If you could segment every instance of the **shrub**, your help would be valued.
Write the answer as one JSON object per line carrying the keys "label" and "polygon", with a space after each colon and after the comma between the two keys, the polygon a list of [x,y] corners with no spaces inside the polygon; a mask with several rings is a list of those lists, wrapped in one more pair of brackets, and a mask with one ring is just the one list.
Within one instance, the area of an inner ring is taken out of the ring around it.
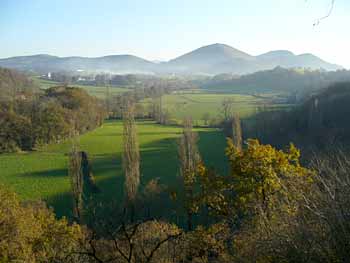
{"label": "shrub", "polygon": [[83,231],[78,224],[69,225],[66,219],[57,220],[53,212],[46,207],[44,203],[40,202],[21,204],[16,195],[0,185],[0,262],[67,262],[72,260],[74,255],[69,256],[72,252],[79,249],[79,245],[83,240]]}

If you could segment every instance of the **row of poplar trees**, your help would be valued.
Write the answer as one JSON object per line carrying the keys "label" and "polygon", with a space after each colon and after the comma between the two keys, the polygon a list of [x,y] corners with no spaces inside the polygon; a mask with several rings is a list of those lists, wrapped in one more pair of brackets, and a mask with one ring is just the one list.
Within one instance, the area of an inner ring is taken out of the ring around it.
{"label": "row of poplar trees", "polygon": [[[140,158],[139,147],[137,137],[136,126],[134,116],[134,105],[131,101],[127,101],[123,108],[123,167],[125,178],[125,194],[124,213],[130,216],[131,221],[134,221],[135,211],[135,204],[140,181]],[[78,222],[82,221],[83,214],[85,185],[97,193],[99,190],[96,185],[90,164],[86,152],[79,150],[78,142],[73,139],[68,168],[71,183],[71,187],[73,198],[73,217]]]}
{"label": "row of poplar trees", "polygon": [[[123,167],[125,179],[124,182],[125,193],[124,204],[124,214],[133,222],[135,218],[135,209],[140,181],[140,156],[136,125],[134,116],[135,112],[135,104],[129,100],[125,102],[123,109]],[[197,146],[198,136],[193,130],[192,119],[188,117],[183,120],[183,130],[182,135],[178,141],[178,153],[180,176],[184,192],[182,198],[187,219],[187,226],[188,230],[193,230],[193,216],[194,212],[192,207],[195,197],[194,189],[195,189],[197,169],[202,160]],[[70,154],[69,171],[74,202],[73,207],[73,215],[79,223],[82,219],[84,184],[89,185],[89,188],[95,191],[99,191],[95,183],[90,164],[86,153],[79,150],[77,142],[73,142],[72,150]],[[241,126],[239,117],[235,115],[231,118],[232,128],[232,138],[235,143],[240,149],[242,142]]]}
{"label": "row of poplar trees", "polygon": [[[183,131],[181,136],[178,140],[178,153],[180,176],[184,192],[183,193],[183,197],[184,207],[187,218],[187,227],[189,231],[193,230],[193,216],[195,212],[192,204],[195,202],[195,187],[199,164],[202,162],[197,144],[199,138],[197,133],[193,131],[192,119],[188,117],[183,120]],[[133,221],[135,216],[135,206],[140,180],[140,158],[136,127],[134,116],[134,104],[129,101],[125,107],[123,117],[123,166],[125,177],[125,210],[130,216],[131,221]],[[231,136],[234,144],[241,150],[242,145],[242,135],[240,119],[238,115],[234,115],[231,119],[232,131]]]}

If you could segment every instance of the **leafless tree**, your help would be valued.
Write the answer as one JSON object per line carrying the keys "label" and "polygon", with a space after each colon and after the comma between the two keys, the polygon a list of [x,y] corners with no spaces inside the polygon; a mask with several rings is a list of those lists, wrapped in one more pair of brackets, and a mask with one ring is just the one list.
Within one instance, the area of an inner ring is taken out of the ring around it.
{"label": "leafless tree", "polygon": [[[104,238],[99,238],[98,234],[94,231],[90,231],[87,236],[85,245],[83,249],[74,253],[80,255],[85,261],[87,256],[93,262],[106,263],[140,263],[163,262],[170,262],[167,258],[178,258],[177,252],[179,252],[178,244],[183,233],[181,230],[169,224],[152,220],[136,222],[128,225],[123,222],[115,229],[111,229],[109,225],[104,225],[106,234]],[[179,262],[174,260],[171,262]]]}
{"label": "leafless tree", "polygon": [[[311,194],[305,196],[305,206],[311,214],[311,217],[309,229],[313,229],[313,235],[317,238],[313,242],[318,245],[319,253],[323,253],[327,251],[336,254],[339,260],[349,258],[350,254],[350,226],[349,222],[350,200],[350,159],[347,153],[342,150],[337,148],[324,155],[315,155],[311,165],[315,172],[314,185]],[[328,237],[321,241],[316,236],[323,235]]]}
{"label": "leafless tree", "polygon": [[70,178],[71,186],[73,197],[74,202],[73,205],[73,214],[75,219],[79,222],[81,221],[82,214],[83,200],[83,173],[81,165],[82,158],[77,145],[74,141],[73,143],[69,158],[69,163],[68,170]]}
{"label": "leafless tree", "polygon": [[134,214],[134,207],[140,181],[140,160],[139,147],[137,137],[136,126],[134,118],[134,105],[129,100],[124,107],[123,118],[123,166],[125,177],[126,207],[129,207],[131,219],[133,220]]}
{"label": "leafless tree", "polygon": [[232,117],[233,111],[233,106],[234,100],[231,98],[227,98],[222,101],[222,112],[224,116],[224,120],[227,121]]}
{"label": "leafless tree", "polygon": [[79,152],[79,153],[81,157],[81,167],[83,174],[83,178],[86,183],[89,187],[92,192],[96,193],[100,191],[96,184],[95,179],[93,174],[91,165],[88,155],[85,151],[84,151]]}

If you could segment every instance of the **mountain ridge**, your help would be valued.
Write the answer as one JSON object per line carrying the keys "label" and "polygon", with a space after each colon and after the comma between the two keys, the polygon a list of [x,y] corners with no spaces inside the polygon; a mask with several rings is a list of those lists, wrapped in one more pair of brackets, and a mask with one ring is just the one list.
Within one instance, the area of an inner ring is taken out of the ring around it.
{"label": "mountain ridge", "polygon": [[330,63],[310,53],[296,55],[290,51],[286,50],[276,50],[267,52],[257,56],[254,56],[225,44],[216,43],[209,45],[203,46],[168,61],[160,63],[156,63],[131,54],[109,55],[98,57],[90,57],[76,56],[62,57],[45,54],[41,54],[26,56],[19,56],[0,59],[0,67],[5,67],[25,71],[31,71],[42,73],[53,71],[71,71],[82,70],[96,72],[113,72],[118,74],[129,73],[158,74],[192,74],[213,75],[227,73],[237,74],[241,75],[269,69],[279,66],[287,68],[299,68],[321,69],[332,71],[343,68],[341,66]]}

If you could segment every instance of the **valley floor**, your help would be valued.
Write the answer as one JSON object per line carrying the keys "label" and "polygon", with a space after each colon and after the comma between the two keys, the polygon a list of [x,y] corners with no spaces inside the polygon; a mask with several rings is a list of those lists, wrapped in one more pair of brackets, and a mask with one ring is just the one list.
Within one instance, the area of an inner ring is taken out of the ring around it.
{"label": "valley floor", "polygon": [[[71,216],[72,199],[70,193],[70,183],[67,170],[68,160],[67,154],[71,146],[71,140],[57,144],[49,145],[32,152],[0,155],[0,182],[16,192],[22,200],[34,200],[41,199],[46,201],[54,210],[58,216]],[[121,202],[123,194],[123,178],[121,153],[122,149],[122,137],[123,127],[121,121],[112,121],[104,123],[100,128],[79,137],[80,149],[86,151],[92,164],[92,169],[98,185],[102,192],[96,195],[99,200]],[[141,156],[141,171],[142,175],[140,192],[145,184],[153,178],[159,178],[160,183],[168,187],[178,187],[177,137],[179,137],[182,130],[178,127],[162,126],[150,121],[139,121],[137,124]],[[204,128],[195,130],[199,133],[199,148],[203,159],[208,166],[214,167],[221,172],[226,172],[226,164],[224,152],[225,148],[225,138],[221,131],[215,129]]]}

